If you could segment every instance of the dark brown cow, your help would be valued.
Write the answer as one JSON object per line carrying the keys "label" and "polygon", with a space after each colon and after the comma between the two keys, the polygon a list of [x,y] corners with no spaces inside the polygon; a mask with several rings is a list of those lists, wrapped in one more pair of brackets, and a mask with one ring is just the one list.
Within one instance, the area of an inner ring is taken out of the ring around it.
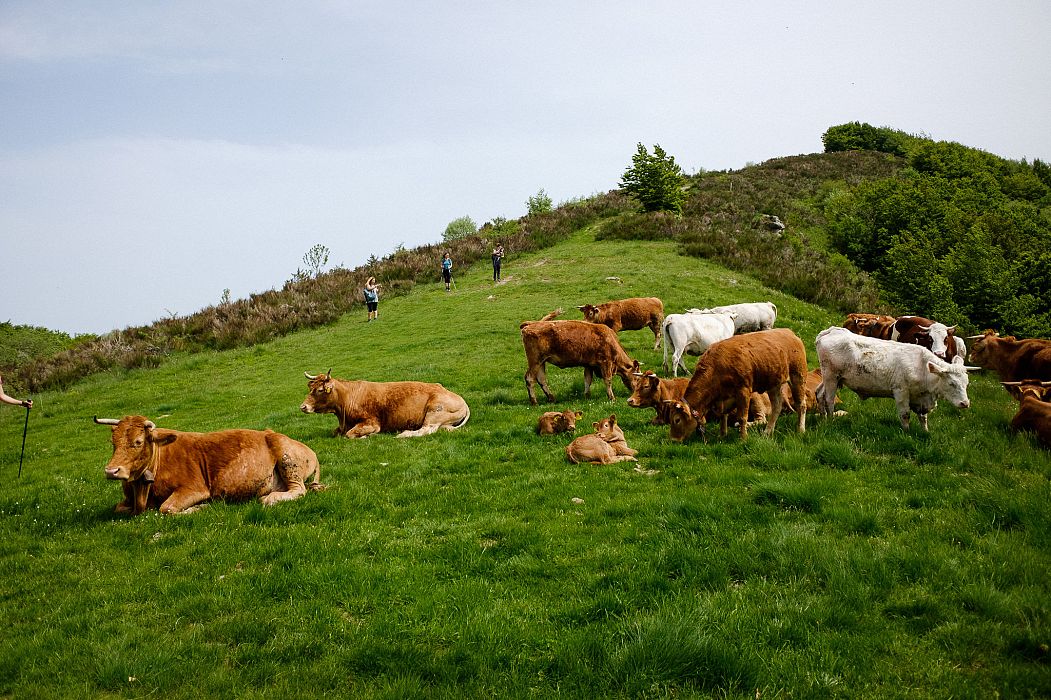
{"label": "dark brown cow", "polygon": [[550,411],[544,413],[539,419],[536,429],[537,435],[551,435],[564,432],[571,432],[575,431],[576,425],[576,421],[583,417],[583,413],[580,411],[567,410],[560,412]]}
{"label": "dark brown cow", "polygon": [[[265,506],[298,498],[308,490],[321,490],[318,458],[309,447],[282,434],[267,430],[229,430],[207,433],[186,432],[157,428],[153,422],[142,416],[127,416],[120,420],[95,418],[95,423],[112,426],[113,454],[105,469],[106,478],[122,481],[124,498],[115,508],[116,512],[137,515],[149,507],[158,507],[161,513],[190,512],[195,506],[211,499],[237,501],[259,498]],[[305,481],[312,476],[314,481],[307,487]]]}
{"label": "dark brown cow", "polygon": [[1051,381],[1033,380],[1023,380],[1025,381],[1005,382],[1001,382],[1004,387],[1013,398],[1020,401],[1027,395],[1031,395],[1041,401],[1051,401]]}
{"label": "dark brown cow", "polygon": [[798,412],[798,432],[805,432],[807,367],[805,349],[801,340],[789,329],[781,328],[734,336],[713,344],[700,359],[685,393],[683,402],[690,408],[689,420],[671,424],[672,439],[680,441],[704,424],[710,411],[732,401],[742,440],[747,438],[748,413],[752,392],[765,392],[770,398],[771,408],[765,433],[771,434],[784,404],[780,387],[787,382],[791,385],[792,398]]}
{"label": "dark brown cow", "polygon": [[607,302],[596,306],[588,304],[576,307],[581,311],[588,322],[606,325],[616,332],[623,330],[638,330],[649,327],[655,336],[654,350],[660,347],[664,310],[662,301],[658,298],[632,298]]}
{"label": "dark brown cow", "polygon": [[527,362],[525,380],[531,405],[537,405],[534,384],[538,382],[549,402],[556,400],[547,384],[545,364],[549,362],[559,368],[584,367],[585,398],[589,398],[593,376],[597,372],[604,382],[609,400],[615,401],[611,383],[613,375],[619,375],[628,390],[632,390],[633,361],[628,356],[619,342],[616,333],[605,325],[588,323],[584,321],[564,320],[525,322],[520,326]]}
{"label": "dark brown cow", "polygon": [[576,438],[566,448],[566,453],[569,460],[575,464],[582,462],[608,464],[624,461],[637,461],[636,457],[637,451],[627,446],[624,434],[617,423],[615,413],[602,421],[593,423],[594,433]]}
{"label": "dark brown cow", "polygon": [[470,416],[470,410],[463,398],[439,384],[413,381],[391,382],[349,381],[333,378],[330,373],[315,375],[307,374],[309,391],[300,408],[303,413],[335,414],[339,424],[334,434],[351,438],[364,438],[378,432],[396,432],[398,437],[411,437],[428,435],[440,429],[453,430],[466,424]]}
{"label": "dark brown cow", "polygon": [[1002,381],[1017,381],[1029,379],[1051,380],[1051,341],[1039,339],[1026,339],[1018,340],[1013,336],[1000,337],[994,330],[987,330],[983,335],[967,338],[974,341],[970,353],[971,361],[985,368],[995,370]]}
{"label": "dark brown cow", "polygon": [[1011,427],[1016,431],[1030,431],[1034,433],[1038,441],[1046,448],[1051,448],[1051,403],[1039,400],[1033,395],[1026,395],[1021,400],[1018,411],[1011,421]]}
{"label": "dark brown cow", "polygon": [[842,327],[860,335],[911,344],[916,344],[931,350],[941,359],[951,362],[956,353],[955,326],[950,327],[930,319],[917,316],[903,316],[895,318],[883,315],[855,313],[848,316]]}

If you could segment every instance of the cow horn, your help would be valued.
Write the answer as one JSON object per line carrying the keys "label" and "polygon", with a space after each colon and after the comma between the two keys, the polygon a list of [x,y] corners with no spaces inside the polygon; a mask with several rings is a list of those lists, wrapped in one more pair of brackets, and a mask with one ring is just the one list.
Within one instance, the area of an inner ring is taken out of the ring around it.
{"label": "cow horn", "polygon": [[1047,387],[1051,386],[1051,381],[1042,381],[1040,386]]}
{"label": "cow horn", "polygon": [[965,340],[972,340],[970,341],[981,339],[987,336],[984,334],[981,335],[968,336]]}
{"label": "cow horn", "polygon": [[119,424],[119,420],[115,419],[101,419],[96,416],[93,419],[96,424],[105,425],[114,425],[114,426]]}
{"label": "cow horn", "polygon": [[1019,381],[1015,381],[1011,382],[1002,382],[1000,383],[1004,386],[1019,386],[1023,383]]}
{"label": "cow horn", "polygon": [[973,372],[980,371],[984,368],[980,367],[970,366],[964,366],[964,369],[969,372]]}
{"label": "cow horn", "polygon": [[583,310],[584,309],[586,305],[579,305],[575,307],[579,310]]}
{"label": "cow horn", "polygon": [[147,420],[144,425],[146,429],[151,431],[156,429],[156,425],[153,421],[149,420]]}
{"label": "cow horn", "polygon": [[308,380],[312,381],[317,378],[318,375],[312,375],[304,370],[304,374]]}

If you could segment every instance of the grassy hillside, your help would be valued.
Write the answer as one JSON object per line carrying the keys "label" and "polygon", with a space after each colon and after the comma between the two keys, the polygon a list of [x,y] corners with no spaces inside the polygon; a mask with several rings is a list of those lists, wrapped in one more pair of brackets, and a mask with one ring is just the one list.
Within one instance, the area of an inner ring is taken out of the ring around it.
{"label": "grassy hillside", "polygon": [[[15,480],[24,414],[16,408],[0,411],[0,469],[7,478],[0,499],[0,695],[15,697],[313,697],[697,696],[762,697],[1035,697],[1051,695],[1051,527],[1048,455],[1006,428],[1014,406],[991,377],[973,380],[969,412],[941,406],[931,415],[931,435],[901,432],[890,400],[861,401],[843,391],[848,416],[831,422],[813,418],[804,436],[786,418],[773,436],[672,444],[665,429],[648,425],[653,412],[629,409],[619,381],[613,406],[597,384],[590,402],[582,399],[582,370],[548,368],[558,407],[584,410],[580,429],[615,411],[641,461],[605,467],[568,464],[563,451],[569,436],[540,439],[531,432],[544,406],[527,405],[518,323],[561,306],[574,319],[576,304],[637,295],[660,295],[670,313],[692,306],[770,299],[780,307],[780,322],[805,338],[812,365],[814,335],[840,318],[702,260],[677,255],[672,242],[601,241],[585,231],[550,249],[510,260],[503,285],[494,287],[484,266],[461,272],[455,292],[420,283],[406,296],[380,302],[380,321],[366,325],[364,312],[250,348],[175,357],[160,367],[94,375],[64,392],[39,393],[32,415],[23,478]],[[116,517],[119,487],[101,474],[110,453],[108,429],[92,424],[91,415],[146,414],[164,427],[188,430],[272,427],[315,448],[329,489],[277,507],[217,503],[189,516]],[[386,435],[355,442],[331,437],[336,419],[298,412],[307,385],[302,373],[329,370],[343,378],[439,381],[468,399],[473,416],[462,430],[405,441]],[[648,330],[621,334],[628,352],[654,369],[661,363]]]}

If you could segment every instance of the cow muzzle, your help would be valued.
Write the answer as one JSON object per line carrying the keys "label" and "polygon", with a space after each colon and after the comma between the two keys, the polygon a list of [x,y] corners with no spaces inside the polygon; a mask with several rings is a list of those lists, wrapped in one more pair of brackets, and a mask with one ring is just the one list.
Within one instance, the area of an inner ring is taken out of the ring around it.
{"label": "cow muzzle", "polygon": [[105,470],[106,479],[117,480],[127,480],[130,476],[130,470],[125,467],[107,467]]}
{"label": "cow muzzle", "polygon": [[300,407],[301,412],[310,414],[314,412],[313,406],[306,403],[302,403]]}
{"label": "cow muzzle", "polygon": [[957,407],[961,409],[965,409],[969,408],[970,404],[970,400],[963,400],[957,403]]}

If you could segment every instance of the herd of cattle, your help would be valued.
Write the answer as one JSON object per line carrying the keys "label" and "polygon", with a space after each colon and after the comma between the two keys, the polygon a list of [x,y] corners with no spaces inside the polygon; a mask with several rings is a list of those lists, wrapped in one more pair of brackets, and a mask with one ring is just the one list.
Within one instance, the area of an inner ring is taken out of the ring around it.
{"label": "herd of cattle", "polygon": [[[774,327],[778,309],[770,302],[737,304],[665,316],[660,298],[634,298],[578,307],[586,320],[559,320],[561,310],[519,325],[527,363],[525,382],[530,403],[536,405],[536,383],[550,402],[556,400],[547,383],[545,365],[584,368],[584,396],[588,398],[595,373],[603,380],[609,400],[614,401],[612,379],[618,375],[630,392],[629,407],[655,409],[654,425],[669,425],[671,439],[679,442],[717,422],[724,436],[732,419],[745,440],[749,426],[763,424],[770,435],[781,412],[795,413],[798,432],[805,432],[807,412],[836,416],[837,390],[844,385],[862,397],[893,397],[903,429],[908,430],[912,412],[927,431],[927,417],[939,399],[967,409],[968,373],[984,367],[995,371],[1020,406],[1011,427],[1034,432],[1041,443],[1051,448],[1051,340],[1005,338],[990,330],[973,338],[969,359],[981,367],[965,366],[966,345],[952,327],[921,317],[850,314],[842,327],[831,327],[818,333],[815,343],[820,368],[809,370],[803,341],[791,329]],[[186,512],[211,499],[240,500],[258,498],[267,505],[300,497],[308,490],[322,489],[318,457],[307,445],[274,431],[232,430],[198,433],[161,429],[143,416],[129,416],[122,419],[94,419],[112,427],[113,454],[105,469],[106,478],[122,481],[123,497],[115,511],[136,514],[154,506],[164,513]],[[307,376],[309,391],[300,408],[305,413],[334,414],[339,422],[334,435],[360,439],[382,431],[409,438],[462,427],[471,416],[464,398],[434,383],[349,381],[332,378],[331,371]],[[614,414],[593,424],[594,432],[574,439],[565,449],[569,461],[607,463],[636,459]],[[640,368],[619,343],[619,331],[647,329],[655,333],[654,351],[663,343],[665,379]],[[581,411],[544,412],[535,430],[540,436],[574,431]],[[691,377],[677,378],[684,353],[700,356]]]}

